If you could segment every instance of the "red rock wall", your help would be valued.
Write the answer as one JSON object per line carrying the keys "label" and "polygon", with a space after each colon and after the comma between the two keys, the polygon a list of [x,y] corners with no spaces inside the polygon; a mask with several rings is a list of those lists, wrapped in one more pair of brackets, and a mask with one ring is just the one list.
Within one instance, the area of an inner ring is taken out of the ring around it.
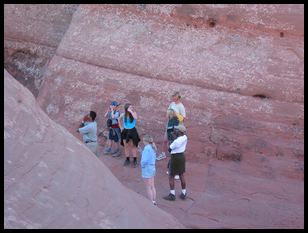
{"label": "red rock wall", "polygon": [[78,5],[54,4],[39,4],[35,5],[31,4],[4,4],[4,66],[10,74],[25,86],[36,96],[37,96],[43,80],[43,76],[47,68],[48,63],[54,54],[64,34],[69,26],[72,16]]}
{"label": "red rock wall", "polygon": [[[203,160],[214,155],[220,157],[224,156],[235,160],[248,158],[252,155],[265,154],[269,156],[289,156],[293,158],[303,157],[303,49],[302,6],[287,5],[260,6],[232,6],[228,5],[216,6],[207,5],[187,6],[176,5],[148,6],[81,5],[75,13],[71,24],[50,64],[45,86],[38,98],[40,105],[54,119],[72,130],[82,115],[90,108],[94,109],[99,113],[98,122],[102,128],[105,123],[102,115],[112,98],[123,103],[130,101],[135,105],[140,117],[138,128],[141,133],[151,133],[161,142],[165,120],[164,116],[172,91],[181,91],[188,115],[186,123],[190,140],[188,151],[191,159]],[[199,17],[204,17],[199,26],[184,23]],[[216,17],[216,23],[213,28],[207,24],[207,18]],[[234,25],[226,19],[234,14]],[[282,16],[292,19],[287,22],[280,20]],[[284,36],[280,37],[280,31],[284,31]],[[237,21],[241,22],[235,27]]]}
{"label": "red rock wall", "polygon": [[159,208],[152,205],[151,201],[123,186],[114,176],[108,168],[83,144],[74,137],[64,128],[49,118],[41,109],[30,92],[4,70],[4,106],[5,110],[4,121],[4,228],[44,228],[62,229],[73,228],[93,228],[185,228],[174,217]]}
{"label": "red rock wall", "polygon": [[[188,152],[190,160],[204,161],[214,156],[232,159],[237,161],[261,154],[268,156],[285,156],[303,164],[303,131],[304,119],[303,92],[304,70],[303,5],[217,5],[213,4],[197,5],[151,5],[124,5],[80,5],[75,12],[69,27],[62,39],[44,77],[45,82],[38,95],[38,102],[50,117],[67,128],[73,133],[82,115],[90,109],[97,111],[100,129],[104,128],[105,120],[102,115],[112,99],[122,103],[129,102],[135,105],[140,117],[138,128],[141,134],[150,133],[155,136],[156,141],[161,142],[165,121],[165,112],[170,100],[171,92],[181,91],[188,115],[187,122],[189,141]],[[303,177],[303,170],[294,166],[291,170],[297,176]]]}

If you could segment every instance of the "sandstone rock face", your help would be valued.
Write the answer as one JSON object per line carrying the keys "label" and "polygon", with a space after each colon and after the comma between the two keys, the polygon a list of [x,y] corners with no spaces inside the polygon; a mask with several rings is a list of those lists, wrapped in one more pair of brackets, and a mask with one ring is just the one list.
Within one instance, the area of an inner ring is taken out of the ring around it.
{"label": "sandstone rock face", "polygon": [[[130,102],[135,105],[140,117],[138,125],[142,133],[151,132],[157,140],[161,140],[165,122],[165,111],[170,101],[170,95],[175,91],[181,91],[188,115],[186,123],[191,143],[189,149],[192,158],[203,160],[208,156],[215,155],[220,157],[227,153],[236,154],[245,160],[245,154],[265,153],[269,156],[280,154],[288,156],[303,155],[303,65],[302,6],[272,6],[270,17],[278,17],[275,22],[284,14],[295,19],[288,24],[271,22],[266,23],[268,9],[264,6],[232,8],[232,12],[247,12],[238,20],[245,22],[234,29],[223,24],[219,16],[214,27],[206,25],[207,11],[212,6],[196,6],[198,10],[184,10],[184,6],[175,5],[142,7],[142,6],[82,5],[76,10],[70,26],[62,40],[55,55],[49,65],[45,85],[39,95],[38,100],[43,109],[55,120],[73,131],[81,116],[91,108],[98,112],[98,121],[103,128],[105,119],[101,116],[113,98],[121,103]],[[202,27],[194,27],[179,24],[188,17],[179,16],[181,11],[193,18],[201,14],[205,21]],[[213,7],[214,15],[222,15],[230,10],[229,5],[220,7]],[[285,37],[280,37],[280,30],[285,31]],[[252,14],[256,18],[252,22]]]}
{"label": "sandstone rock face", "polygon": [[65,129],[50,119],[39,107],[32,94],[4,70],[5,107],[4,130],[4,228],[11,228],[184,228],[181,224],[171,215],[152,205],[150,201],[122,185],[113,175],[105,165],[81,143]]}
{"label": "sandstone rock face", "polygon": [[35,5],[27,4],[4,4],[4,50],[5,54],[4,59],[4,65],[8,72],[31,91],[34,95],[36,97],[42,84],[44,74],[47,68],[48,63],[54,54],[64,34],[69,26],[72,16],[78,5],[52,4],[39,4]]}
{"label": "sandstone rock face", "polygon": [[[207,186],[200,188],[191,170],[191,188],[200,191],[199,195],[192,190],[194,202],[164,209],[179,219],[185,219],[185,226],[202,228],[209,227],[218,228],[222,227],[303,228],[304,131],[304,6],[292,4],[262,5],[200,4],[143,4],[131,5],[82,5],[76,6],[73,16],[42,76],[43,84],[39,89],[37,101],[48,116],[77,136],[75,130],[82,116],[90,110],[96,111],[99,128],[103,130],[105,126],[104,112],[113,99],[123,104],[131,102],[140,116],[136,127],[141,135],[151,133],[160,148],[166,120],[165,114],[172,92],[180,90],[187,113],[186,124],[188,131],[187,161],[201,167],[197,175]],[[20,55],[21,59],[37,61],[35,57]],[[6,32],[12,32],[14,28],[5,22]],[[119,168],[115,173],[120,180],[124,179]],[[11,12],[5,7],[5,21]],[[27,41],[23,33],[19,35],[20,41]],[[176,210],[184,210],[186,215],[180,215]]]}

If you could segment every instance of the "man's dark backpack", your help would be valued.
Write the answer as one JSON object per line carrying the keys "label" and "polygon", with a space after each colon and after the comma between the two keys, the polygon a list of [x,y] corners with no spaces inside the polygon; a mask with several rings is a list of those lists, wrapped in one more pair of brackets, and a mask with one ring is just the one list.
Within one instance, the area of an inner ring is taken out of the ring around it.
{"label": "man's dark backpack", "polygon": [[[112,124],[112,120],[109,118],[108,120],[107,118],[106,124],[107,128],[111,128]],[[116,119],[117,121],[119,120],[117,119]],[[116,112],[117,112],[117,111],[116,110]]]}
{"label": "man's dark backpack", "polygon": [[112,120],[111,119],[107,119],[106,124],[107,128],[110,128],[112,125]]}

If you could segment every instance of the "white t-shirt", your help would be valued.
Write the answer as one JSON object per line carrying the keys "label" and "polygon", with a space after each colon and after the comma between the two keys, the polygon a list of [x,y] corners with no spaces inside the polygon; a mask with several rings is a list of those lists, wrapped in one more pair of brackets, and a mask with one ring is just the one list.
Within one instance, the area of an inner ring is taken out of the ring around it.
{"label": "white t-shirt", "polygon": [[182,136],[181,136],[174,140],[170,145],[171,151],[172,149],[171,154],[182,153],[185,151],[187,143],[187,137],[188,136],[184,135]]}
{"label": "white t-shirt", "polygon": [[177,104],[174,102],[173,102],[169,105],[168,109],[172,109],[176,111],[178,113],[184,117],[186,117],[186,113],[185,108],[183,104],[181,102]]}

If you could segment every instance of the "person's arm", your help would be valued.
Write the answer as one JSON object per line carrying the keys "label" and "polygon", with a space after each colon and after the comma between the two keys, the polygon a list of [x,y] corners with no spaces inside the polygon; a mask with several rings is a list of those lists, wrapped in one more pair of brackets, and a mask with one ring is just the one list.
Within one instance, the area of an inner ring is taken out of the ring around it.
{"label": "person's arm", "polygon": [[110,110],[110,108],[108,108],[104,115],[104,117],[108,117],[107,116]]}
{"label": "person's arm", "polygon": [[182,122],[186,119],[186,114],[185,109],[183,105],[184,104],[180,104],[178,107],[179,112],[175,111],[175,113],[179,121]]}
{"label": "person's arm", "polygon": [[186,113],[184,105],[182,104],[180,108],[180,113],[183,118],[183,122],[186,118]]}
{"label": "person's arm", "polygon": [[175,113],[179,121],[179,122],[183,122],[185,118],[184,116],[179,113]]}
{"label": "person's arm", "polygon": [[176,139],[170,144],[169,148],[172,150],[173,150],[179,147],[180,144],[178,138]]}
{"label": "person's arm", "polygon": [[122,131],[123,127],[123,123],[124,113],[122,113],[119,118],[118,121],[119,127]]}
{"label": "person's arm", "polygon": [[140,160],[141,167],[144,167],[148,162],[150,158],[150,154],[148,149],[147,151],[146,147],[142,152],[141,161]]}
{"label": "person's arm", "polygon": [[120,114],[119,113],[117,110],[114,114],[114,110],[113,112],[112,110],[111,115],[112,120],[117,119],[118,119]]}
{"label": "person's arm", "polygon": [[138,116],[136,112],[133,110],[131,106],[129,106],[127,110],[131,113],[135,120],[136,119],[137,121]]}
{"label": "person's arm", "polygon": [[78,131],[82,134],[84,134],[89,133],[91,126],[92,125],[89,124],[85,125],[85,126],[78,129]]}
{"label": "person's arm", "polygon": [[158,150],[156,145],[154,141],[152,144],[152,146],[156,153],[157,149]]}

